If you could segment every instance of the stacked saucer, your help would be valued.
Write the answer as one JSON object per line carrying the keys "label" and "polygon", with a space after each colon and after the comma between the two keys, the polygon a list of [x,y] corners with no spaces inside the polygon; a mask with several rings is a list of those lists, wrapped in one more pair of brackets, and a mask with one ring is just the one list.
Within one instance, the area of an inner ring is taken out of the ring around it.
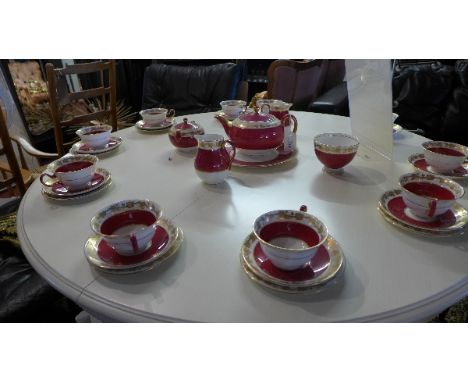
{"label": "stacked saucer", "polygon": [[167,132],[174,122],[174,117],[169,117],[171,118],[167,118],[161,122],[155,123],[149,122],[142,120],[138,121],[135,125],[136,129],[141,132],[150,133],[156,133]]}
{"label": "stacked saucer", "polygon": [[401,229],[414,233],[431,236],[447,236],[461,233],[468,222],[468,211],[455,201],[463,196],[465,190],[460,185],[452,180],[442,177],[424,173],[411,173],[400,176],[400,183],[401,189],[390,190],[383,194],[378,204],[378,209],[387,222]]}
{"label": "stacked saucer", "polygon": [[94,195],[106,189],[111,185],[112,181],[110,172],[103,168],[95,168],[99,158],[92,155],[67,155],[51,163],[47,168],[40,178],[42,185],[42,193],[44,197],[50,200],[61,201],[67,201],[81,199]]}
{"label": "stacked saucer", "polygon": [[263,286],[277,291],[289,293],[317,293],[332,285],[336,284],[344,273],[345,265],[345,258],[342,250],[337,241],[329,235],[327,229],[317,218],[302,211],[283,210],[281,211],[272,211],[259,217],[254,224],[254,231],[248,235],[241,247],[240,259],[242,267],[249,278]]}
{"label": "stacked saucer", "polygon": [[149,270],[173,256],[179,248],[183,240],[183,233],[181,229],[173,224],[168,218],[162,217],[162,210],[157,204],[147,200],[125,200],[113,204],[98,212],[91,220],[91,227],[94,232],[87,240],[84,247],[85,256],[89,263],[103,272],[117,274],[130,274]]}

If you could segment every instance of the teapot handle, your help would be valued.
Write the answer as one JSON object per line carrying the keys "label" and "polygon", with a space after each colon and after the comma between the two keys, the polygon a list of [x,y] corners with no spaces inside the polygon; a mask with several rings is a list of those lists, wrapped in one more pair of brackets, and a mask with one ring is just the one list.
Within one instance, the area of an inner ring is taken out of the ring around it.
{"label": "teapot handle", "polygon": [[282,121],[281,121],[284,126],[290,126],[291,122],[291,119],[293,122],[293,127],[292,132],[295,134],[297,132],[298,122],[295,116],[290,114],[286,114],[282,119]]}
{"label": "teapot handle", "polygon": [[[229,162],[229,166],[228,168],[230,171],[232,163],[235,157],[236,152],[236,148],[235,147],[230,140],[224,140],[223,144],[223,148],[225,148],[230,158]],[[226,148],[226,144],[229,144],[231,147],[233,149],[228,151]]]}

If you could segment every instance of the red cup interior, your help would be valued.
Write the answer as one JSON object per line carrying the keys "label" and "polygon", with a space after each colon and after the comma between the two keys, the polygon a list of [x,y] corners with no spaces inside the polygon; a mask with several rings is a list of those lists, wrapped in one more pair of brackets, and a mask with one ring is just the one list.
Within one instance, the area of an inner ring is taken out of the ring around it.
{"label": "red cup interior", "polygon": [[410,182],[403,185],[405,189],[419,196],[428,197],[440,200],[451,200],[455,199],[455,195],[448,189],[433,183],[425,182]]}
{"label": "red cup interior", "polygon": [[101,233],[105,235],[111,235],[117,230],[123,227],[131,225],[143,225],[150,226],[156,222],[156,218],[152,212],[139,210],[135,210],[133,211],[127,211],[119,213],[110,217],[103,222],[100,228]]}
{"label": "red cup interior", "polygon": [[77,162],[68,163],[58,167],[55,172],[63,172],[61,173],[78,171],[89,167],[93,165],[93,162],[87,161],[75,161]]}
{"label": "red cup interior", "polygon": [[268,224],[262,228],[259,235],[261,239],[266,242],[270,242],[274,239],[280,237],[290,237],[298,239],[304,241],[310,247],[314,247],[320,242],[320,238],[317,232],[312,228],[303,224],[295,222],[279,221],[281,222],[275,222]]}
{"label": "red cup interior", "polygon": [[428,147],[428,150],[432,152],[449,156],[460,157],[464,157],[465,155],[464,153],[459,151],[452,148],[442,147]]}

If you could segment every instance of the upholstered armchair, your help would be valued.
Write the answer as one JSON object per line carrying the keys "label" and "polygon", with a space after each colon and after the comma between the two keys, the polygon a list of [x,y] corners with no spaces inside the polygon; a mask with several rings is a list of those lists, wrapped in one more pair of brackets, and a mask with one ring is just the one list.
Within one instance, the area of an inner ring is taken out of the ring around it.
{"label": "upholstered armchair", "polygon": [[180,115],[216,111],[220,109],[219,103],[223,100],[243,98],[239,91],[242,86],[243,66],[232,63],[226,63],[203,66],[186,66],[154,63],[146,68],[143,86],[142,109],[157,107],[163,107],[175,110],[176,115]]}

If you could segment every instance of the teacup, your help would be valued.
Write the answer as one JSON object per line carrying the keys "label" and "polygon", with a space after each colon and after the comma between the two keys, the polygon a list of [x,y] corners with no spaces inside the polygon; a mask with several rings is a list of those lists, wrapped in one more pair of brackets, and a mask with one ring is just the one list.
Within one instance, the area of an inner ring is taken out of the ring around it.
{"label": "teacup", "polygon": [[359,140],[353,136],[341,133],[326,133],[315,136],[314,141],[314,145],[316,156],[324,165],[324,169],[329,172],[342,172],[344,167],[352,161],[356,154],[359,146]]}
{"label": "teacup", "polygon": [[132,256],[140,254],[149,248],[156,230],[158,222],[162,214],[162,211],[158,204],[147,200],[123,200],[108,206],[98,212],[91,220],[91,227],[94,232],[102,237],[106,242],[110,246],[120,255],[125,256]]}
{"label": "teacup", "polygon": [[91,155],[80,155],[67,155],[51,163],[48,167],[48,171],[52,171],[52,175],[46,172],[40,176],[40,182],[47,187],[51,185],[45,182],[46,177],[53,179],[54,181],[58,179],[66,187],[71,190],[76,190],[85,189],[90,181],[91,181],[96,169],[96,165],[98,161],[98,157]]}
{"label": "teacup", "polygon": [[325,225],[316,217],[307,213],[302,209],[301,211],[295,210],[278,210],[268,212],[258,217],[254,223],[254,233],[257,238],[264,253],[275,266],[284,270],[295,270],[303,267],[313,258],[316,253],[318,248],[324,243],[328,236],[328,231]]}
{"label": "teacup", "polygon": [[400,176],[399,183],[402,189],[402,195],[404,203],[415,216],[428,220],[433,220],[438,216],[443,214],[451,208],[455,201],[464,195],[464,188],[455,181],[439,176],[422,173],[410,173]]}
{"label": "teacup", "polygon": [[396,113],[392,113],[392,123],[395,123],[396,119],[400,116]]}
{"label": "teacup", "polygon": [[449,173],[463,164],[468,154],[468,148],[462,145],[455,143],[439,141],[427,141],[422,144],[424,151],[424,156],[426,161],[436,172]]}
{"label": "teacup", "polygon": [[232,120],[238,118],[241,113],[244,109],[246,105],[246,101],[240,100],[225,100],[220,102],[220,106],[222,107],[222,110],[227,117]]}
{"label": "teacup", "polygon": [[93,149],[99,149],[105,147],[109,141],[111,134],[112,130],[112,126],[101,124],[103,125],[98,125],[83,127],[76,131],[76,133],[80,138],[83,143],[87,145]]}
{"label": "teacup", "polygon": [[140,111],[140,115],[143,119],[144,122],[153,125],[158,125],[165,121],[167,119],[165,118],[170,118],[174,117],[175,113],[174,109],[158,108],[150,108],[152,109],[148,109]]}

